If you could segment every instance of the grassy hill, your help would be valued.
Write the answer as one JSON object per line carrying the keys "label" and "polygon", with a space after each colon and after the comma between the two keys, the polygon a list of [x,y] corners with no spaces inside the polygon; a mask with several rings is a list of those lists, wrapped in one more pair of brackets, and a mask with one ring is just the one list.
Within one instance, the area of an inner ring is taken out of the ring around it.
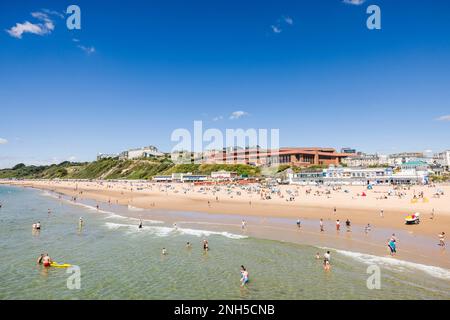
{"label": "grassy hill", "polygon": [[209,174],[214,171],[225,170],[230,171],[234,171],[241,175],[254,176],[258,176],[262,173],[259,168],[246,165],[201,164],[188,164],[176,165],[168,158],[143,160],[128,160],[104,159],[92,162],[80,163],[67,162],[46,166],[27,166],[23,164],[19,164],[10,169],[4,169],[0,170],[0,179],[16,178],[21,179],[122,179],[150,179],[156,175],[168,175],[175,173],[191,172],[195,174]]}

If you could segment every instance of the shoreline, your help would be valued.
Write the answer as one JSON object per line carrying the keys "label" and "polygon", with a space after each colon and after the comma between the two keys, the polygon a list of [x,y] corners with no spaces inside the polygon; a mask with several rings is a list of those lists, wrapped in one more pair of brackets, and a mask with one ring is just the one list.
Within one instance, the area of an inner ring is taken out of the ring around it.
{"label": "shoreline", "polygon": [[[390,212],[381,218],[376,211],[368,209],[346,209],[338,208],[336,216],[330,208],[326,214],[322,207],[311,207],[277,203],[260,203],[252,199],[251,204],[235,199],[220,200],[216,202],[200,197],[186,197],[166,192],[140,192],[111,188],[112,182],[107,183],[109,187],[87,186],[74,188],[70,185],[45,182],[22,181],[6,184],[50,191],[68,196],[91,200],[100,203],[101,210],[110,205],[140,208],[145,211],[128,211],[125,216],[136,218],[149,218],[177,224],[182,227],[195,227],[208,221],[208,228],[214,231],[225,231],[257,238],[309,245],[337,250],[373,255],[382,258],[391,257],[387,253],[386,238],[395,232],[399,239],[399,254],[391,259],[445,268],[450,270],[450,260],[447,251],[437,246],[437,230],[448,230],[449,216],[442,214],[432,222],[426,216],[421,224],[412,226],[405,226],[400,219],[402,212]],[[364,233],[364,227],[369,215],[372,219],[370,236]],[[346,233],[344,222],[348,216],[352,222],[352,233]],[[333,224],[337,216],[341,221],[341,232],[337,233]],[[319,232],[318,217],[324,218],[325,233]],[[248,221],[248,230],[242,233],[240,222],[242,218]],[[300,231],[295,225],[295,220],[301,216],[302,226]],[[181,212],[190,212],[186,218]],[[345,211],[345,216],[340,212]]]}

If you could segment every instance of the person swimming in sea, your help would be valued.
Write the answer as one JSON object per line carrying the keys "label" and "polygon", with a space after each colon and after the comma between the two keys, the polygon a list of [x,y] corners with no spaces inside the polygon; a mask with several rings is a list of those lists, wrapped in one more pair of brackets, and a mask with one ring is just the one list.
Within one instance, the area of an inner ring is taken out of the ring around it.
{"label": "person swimming in sea", "polygon": [[37,261],[39,263],[37,264],[41,264],[45,267],[50,267],[53,261],[52,260],[48,254],[48,253],[44,254],[41,254]]}
{"label": "person swimming in sea", "polygon": [[209,251],[209,244],[207,240],[205,240],[207,239],[203,240],[203,249],[205,252]]}
{"label": "person swimming in sea", "polygon": [[193,248],[192,247],[192,244],[189,242],[186,243],[186,248],[189,249]]}
{"label": "person swimming in sea", "polygon": [[168,254],[166,249],[164,248],[163,247],[161,254],[165,256],[166,255]]}
{"label": "person swimming in sea", "polygon": [[143,228],[143,224],[142,219],[140,219],[140,223],[139,224],[138,229],[142,229]]}

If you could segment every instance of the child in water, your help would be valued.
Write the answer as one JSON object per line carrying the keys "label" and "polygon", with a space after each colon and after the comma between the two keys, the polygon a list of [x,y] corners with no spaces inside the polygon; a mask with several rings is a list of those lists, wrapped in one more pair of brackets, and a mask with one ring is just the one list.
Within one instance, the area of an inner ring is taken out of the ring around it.
{"label": "child in water", "polygon": [[248,285],[249,279],[249,274],[245,267],[242,265],[240,270],[241,276],[240,283],[241,281],[241,287],[244,287],[247,283]]}

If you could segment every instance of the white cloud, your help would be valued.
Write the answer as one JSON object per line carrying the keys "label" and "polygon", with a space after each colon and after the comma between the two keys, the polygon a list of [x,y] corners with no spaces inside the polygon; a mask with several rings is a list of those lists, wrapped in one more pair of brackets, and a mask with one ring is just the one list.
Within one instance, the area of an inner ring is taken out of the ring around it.
{"label": "white cloud", "polygon": [[72,41],[75,42],[79,42],[80,40],[76,38],[73,38]]}
{"label": "white cloud", "polygon": [[64,14],[61,13],[57,11],[46,9],[42,9],[42,12],[46,13],[50,15],[58,16],[59,18],[64,19]]}
{"label": "white cloud", "polygon": [[279,26],[271,25],[272,30],[274,33],[278,33],[277,34],[282,32],[281,28]]}
{"label": "white cloud", "polygon": [[248,116],[249,114],[247,112],[243,111],[235,111],[230,115],[229,119],[233,120],[238,119],[244,116]]}
{"label": "white cloud", "polygon": [[8,142],[9,141],[3,138],[0,138],[0,145],[3,144],[7,144]]}
{"label": "white cloud", "polygon": [[363,4],[366,0],[343,0],[342,2],[347,4],[354,5],[359,5]]}
{"label": "white cloud", "polygon": [[450,115],[444,115],[435,119],[438,121],[450,122]]}
{"label": "white cloud", "polygon": [[81,45],[76,46],[85,52],[85,53],[89,55],[95,52],[95,48],[92,46],[88,47]]}
{"label": "white cloud", "polygon": [[71,162],[75,161],[76,159],[76,157],[74,156],[70,156],[67,160]]}
{"label": "white cloud", "polygon": [[211,120],[215,121],[218,121],[223,119],[223,116],[216,116],[218,117],[215,117]]}
{"label": "white cloud", "polygon": [[47,33],[48,32],[44,29],[43,29],[41,24],[33,24],[27,21],[23,23],[16,23],[16,26],[15,26],[10,29],[6,30],[10,36],[20,39],[22,38],[23,33],[30,33],[38,35],[43,35]]}
{"label": "white cloud", "polygon": [[53,21],[49,18],[47,14],[42,12],[32,12],[31,15],[36,19],[42,21],[42,23],[33,23],[26,21],[23,23],[16,23],[16,25],[5,31],[11,36],[21,40],[23,33],[29,33],[37,35],[43,35],[50,34],[55,28]]}
{"label": "white cloud", "polygon": [[284,21],[289,25],[293,25],[293,19],[290,17],[284,17]]}

